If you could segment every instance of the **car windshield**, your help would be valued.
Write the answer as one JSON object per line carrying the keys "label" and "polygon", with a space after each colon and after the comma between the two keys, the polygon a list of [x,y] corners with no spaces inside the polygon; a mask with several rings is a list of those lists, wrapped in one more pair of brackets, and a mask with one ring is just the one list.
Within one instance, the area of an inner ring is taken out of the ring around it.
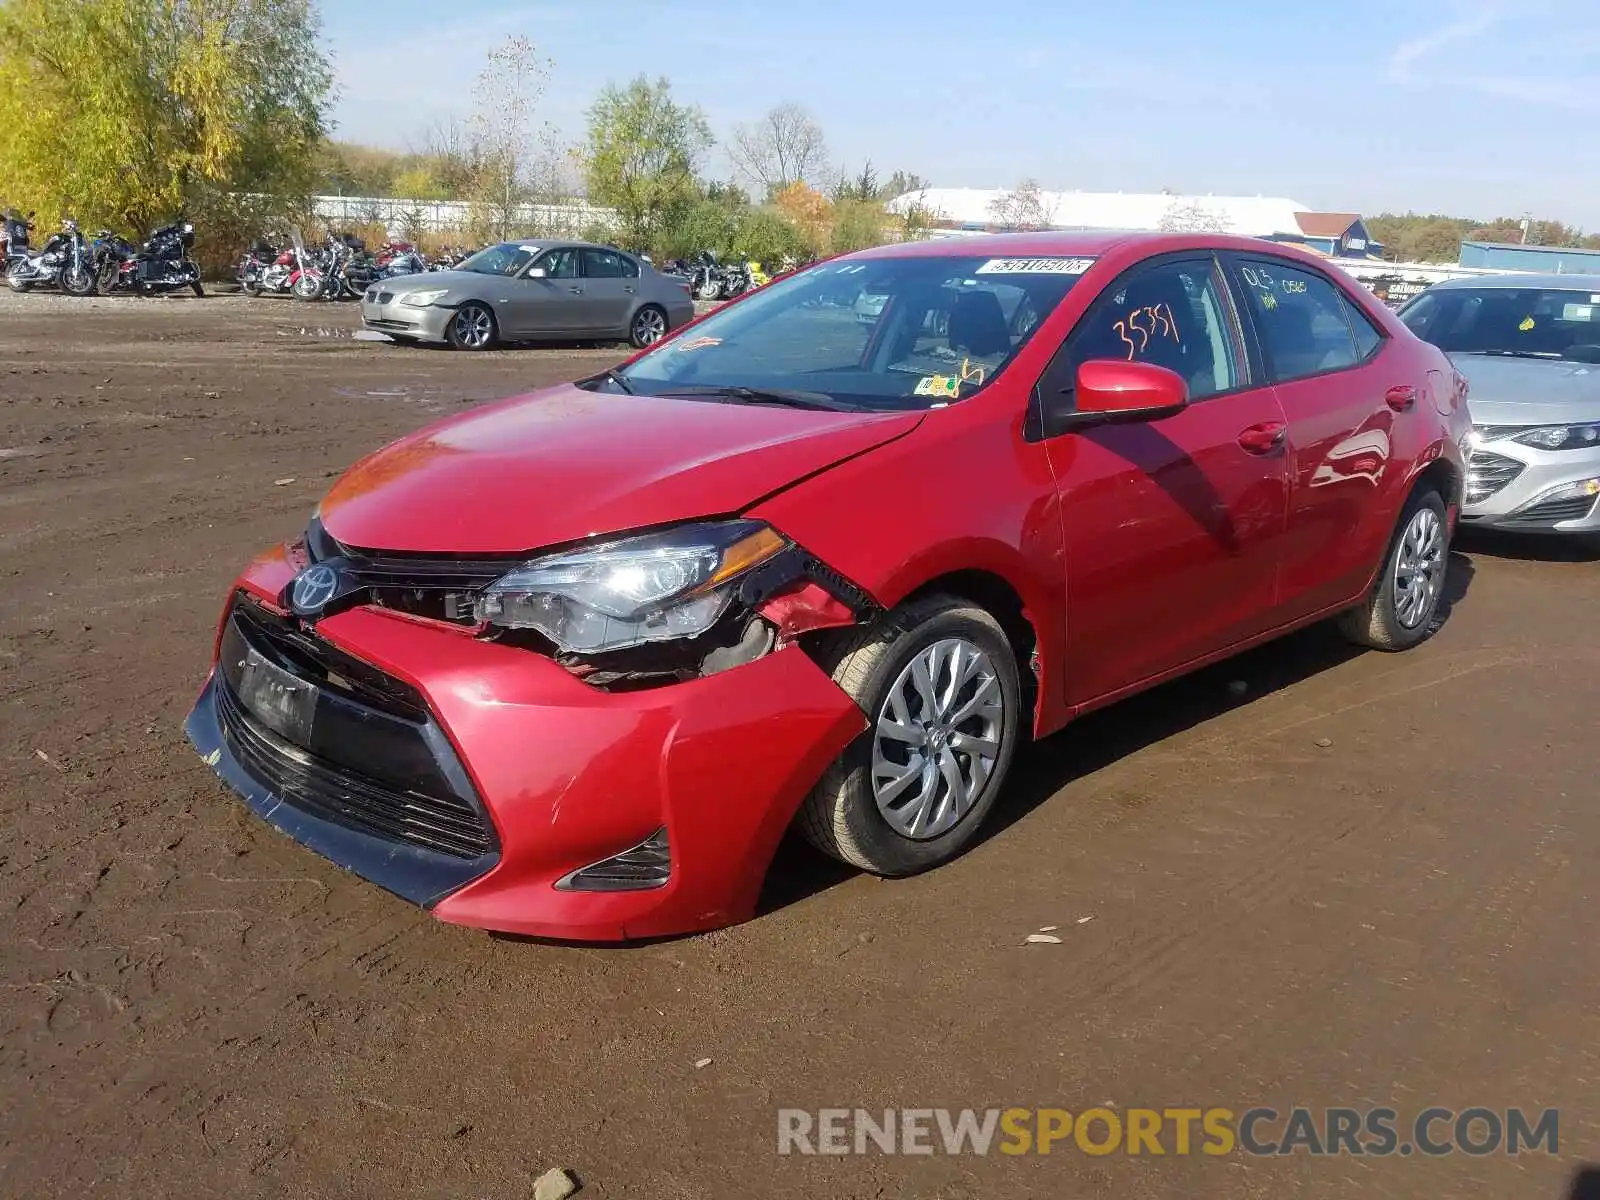
{"label": "car windshield", "polygon": [[1600,291],[1563,288],[1465,287],[1433,289],[1418,296],[1399,311],[1399,317],[1413,332],[1447,352],[1573,359],[1588,362],[1600,361]]}
{"label": "car windshield", "polygon": [[472,255],[456,266],[455,270],[491,275],[512,276],[519,274],[539,254],[540,246],[516,243],[501,243],[486,248]]}
{"label": "car windshield", "polygon": [[736,395],[743,399],[798,403],[809,397],[816,406],[870,410],[910,410],[940,406],[969,396],[991,383],[1094,261],[1083,257],[949,256],[875,258],[823,264],[776,282],[722,312],[712,314],[682,336],[615,373],[628,388],[643,395]]}

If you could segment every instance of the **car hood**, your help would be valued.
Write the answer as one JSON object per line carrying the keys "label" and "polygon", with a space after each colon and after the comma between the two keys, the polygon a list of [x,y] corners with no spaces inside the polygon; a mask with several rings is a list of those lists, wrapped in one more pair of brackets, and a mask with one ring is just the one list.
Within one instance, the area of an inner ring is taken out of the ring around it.
{"label": "car hood", "polygon": [[423,272],[411,275],[392,277],[383,281],[384,289],[399,294],[415,291],[448,288],[454,290],[479,288],[486,281],[502,277],[475,272],[448,270]]}
{"label": "car hood", "polygon": [[360,549],[462,554],[516,553],[599,535],[696,518],[736,513],[779,490],[912,431],[924,417],[922,413],[837,413],[696,400],[595,393],[568,385],[493,405],[424,429],[360,461],[339,480],[321,504],[321,521],[334,539]]}
{"label": "car hood", "polygon": [[1470,383],[1469,408],[1474,423],[1492,425],[1528,425],[1600,420],[1600,365],[1561,360],[1457,353],[1450,355],[1451,361]]}

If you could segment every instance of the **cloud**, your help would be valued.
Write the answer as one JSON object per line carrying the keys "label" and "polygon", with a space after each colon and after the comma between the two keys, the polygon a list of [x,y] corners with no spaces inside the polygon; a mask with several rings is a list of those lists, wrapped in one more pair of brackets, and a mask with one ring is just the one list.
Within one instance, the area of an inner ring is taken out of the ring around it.
{"label": "cloud", "polygon": [[1485,8],[1474,15],[1445,26],[1421,37],[1402,43],[1392,53],[1389,64],[1390,77],[1399,82],[1416,84],[1430,81],[1418,77],[1416,68],[1440,50],[1454,43],[1471,41],[1488,32],[1500,19],[1500,13],[1492,8]]}

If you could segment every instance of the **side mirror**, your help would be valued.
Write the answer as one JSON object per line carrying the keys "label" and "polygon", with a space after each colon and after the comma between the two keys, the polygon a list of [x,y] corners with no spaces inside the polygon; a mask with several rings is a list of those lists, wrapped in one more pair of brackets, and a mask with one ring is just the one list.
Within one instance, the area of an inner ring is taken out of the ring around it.
{"label": "side mirror", "polygon": [[1182,410],[1188,402],[1187,382],[1174,371],[1153,364],[1118,360],[1090,360],[1079,365],[1076,378],[1076,413],[1086,420],[1151,420],[1172,415]]}
{"label": "side mirror", "polygon": [[1174,371],[1152,364],[1121,360],[1088,360],[1077,367],[1072,408],[1066,408],[1068,390],[1055,393],[1041,387],[1039,412],[1043,423],[1032,436],[1055,437],[1071,431],[1099,425],[1157,420],[1181,412],[1189,401],[1186,381]]}
{"label": "side mirror", "polygon": [[529,270],[527,277],[531,279],[542,279],[547,277],[548,273],[546,268],[540,267],[534,267]]}

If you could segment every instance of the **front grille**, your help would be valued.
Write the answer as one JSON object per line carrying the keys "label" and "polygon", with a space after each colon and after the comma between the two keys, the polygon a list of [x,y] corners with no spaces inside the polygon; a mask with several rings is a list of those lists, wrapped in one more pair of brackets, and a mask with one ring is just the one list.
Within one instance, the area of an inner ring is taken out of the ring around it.
{"label": "front grille", "polygon": [[1556,522],[1581,519],[1588,516],[1595,506],[1596,496],[1578,496],[1541,502],[1512,514],[1502,522],[1503,526],[1520,524],[1541,525]]}
{"label": "front grille", "polygon": [[1467,463],[1468,469],[1465,493],[1465,504],[1473,505],[1489,498],[1511,483],[1524,470],[1524,464],[1516,459],[1479,449],[1471,452]]}
{"label": "front grille", "polygon": [[476,624],[472,606],[478,592],[513,568],[523,558],[477,560],[366,551],[344,546],[328,534],[319,521],[313,520],[306,532],[306,552],[311,562],[336,561],[342,576],[355,585],[345,595],[349,600],[376,604],[414,615],[461,624]]}
{"label": "front grille", "polygon": [[[452,750],[418,694],[403,683],[343,655],[314,636],[285,627],[247,601],[238,602],[224,634],[216,690],[218,720],[230,750],[244,770],[289,805],[328,822],[460,859],[478,859],[498,850],[496,834]],[[251,650],[281,670],[318,688],[307,729],[290,740],[249,712],[240,697],[245,661]]]}
{"label": "front grille", "polygon": [[256,724],[244,711],[228,686],[217,689],[219,718],[230,749],[245,770],[266,784],[289,805],[328,821],[388,839],[416,845],[458,858],[473,859],[494,852],[496,844],[480,815],[461,801],[396,790],[363,778],[301,750]]}

